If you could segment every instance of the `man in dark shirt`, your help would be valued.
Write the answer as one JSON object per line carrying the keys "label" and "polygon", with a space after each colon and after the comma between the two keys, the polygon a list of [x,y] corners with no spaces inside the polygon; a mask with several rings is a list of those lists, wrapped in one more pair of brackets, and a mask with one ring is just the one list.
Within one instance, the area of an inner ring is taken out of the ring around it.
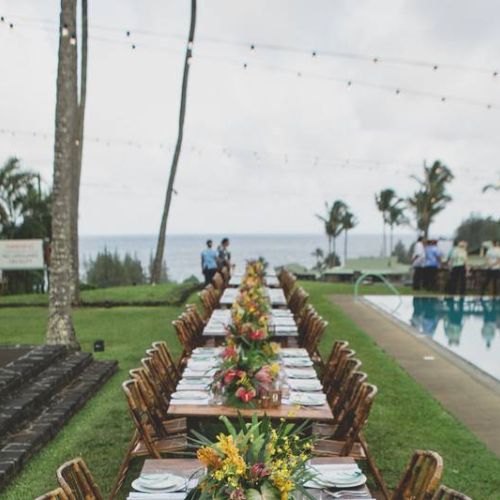
{"label": "man in dark shirt", "polygon": [[217,250],[218,255],[217,259],[218,265],[219,270],[226,266],[230,268],[231,255],[228,249],[230,243],[228,238],[223,238]]}

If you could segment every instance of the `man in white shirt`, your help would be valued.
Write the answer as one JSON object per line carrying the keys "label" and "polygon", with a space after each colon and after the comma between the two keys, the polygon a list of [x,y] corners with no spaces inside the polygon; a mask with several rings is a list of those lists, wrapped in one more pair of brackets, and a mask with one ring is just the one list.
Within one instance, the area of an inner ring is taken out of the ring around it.
{"label": "man in white shirt", "polygon": [[494,296],[498,295],[498,283],[500,279],[500,241],[494,241],[492,245],[488,250],[486,254],[486,262],[487,266],[486,273],[486,278],[484,282],[482,287],[481,294],[482,296],[490,287],[490,283],[494,284],[493,285],[492,290],[492,295]]}
{"label": "man in white shirt", "polygon": [[424,280],[424,269],[426,257],[425,256],[425,249],[424,240],[422,236],[420,236],[415,244],[413,252],[412,260],[413,274],[413,290],[419,290],[422,288]]}

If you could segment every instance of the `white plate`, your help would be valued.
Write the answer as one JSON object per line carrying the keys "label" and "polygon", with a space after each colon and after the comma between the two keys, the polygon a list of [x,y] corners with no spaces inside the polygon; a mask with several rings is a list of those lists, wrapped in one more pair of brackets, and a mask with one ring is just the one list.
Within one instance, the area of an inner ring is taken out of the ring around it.
{"label": "white plate", "polygon": [[313,369],[288,368],[285,370],[288,378],[299,379],[312,379],[317,378],[317,374],[316,373]]}
{"label": "white plate", "polygon": [[208,392],[203,391],[185,390],[181,390],[183,391],[178,391],[172,394],[171,399],[172,402],[180,400],[190,400],[205,399],[209,396]]}
{"label": "white plate", "polygon": [[284,361],[284,366],[287,367],[309,367],[313,366],[313,363],[311,359],[307,358],[296,358],[292,357],[290,358],[286,358]]}
{"label": "white plate", "polygon": [[312,393],[294,393],[290,395],[289,401],[291,405],[298,404],[304,406],[321,406],[326,403],[326,398],[324,394]]}
{"label": "white plate", "polygon": [[304,486],[307,488],[330,488],[334,487],[339,488],[352,488],[360,486],[365,484],[367,480],[366,475],[362,474],[357,478],[350,482],[344,482],[340,480],[336,480],[320,476],[307,482]]}
{"label": "white plate", "polygon": [[159,479],[158,481],[147,479],[147,480],[142,477],[138,478],[132,482],[132,486],[135,490],[146,493],[172,492],[181,490],[186,487],[187,479],[176,475],[168,474],[169,475],[159,474]]}

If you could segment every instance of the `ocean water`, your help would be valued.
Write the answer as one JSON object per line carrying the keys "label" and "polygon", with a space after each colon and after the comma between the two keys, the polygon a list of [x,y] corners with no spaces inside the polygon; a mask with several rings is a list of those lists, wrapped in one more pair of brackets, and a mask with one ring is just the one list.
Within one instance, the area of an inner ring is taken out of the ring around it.
{"label": "ocean water", "polygon": [[[206,239],[211,238],[216,245],[225,236],[230,239],[230,248],[233,263],[239,268],[243,267],[246,259],[261,256],[265,257],[272,266],[294,263],[298,263],[310,268],[316,263],[312,254],[316,248],[328,249],[326,237],[322,235],[232,235],[169,235],[166,242],[166,261],[170,280],[181,281],[193,275],[201,279],[200,253],[204,249]],[[81,236],[80,241],[81,276],[85,278],[85,262],[94,257],[105,248],[111,252],[117,251],[121,256],[127,252],[139,258],[147,273],[150,259],[156,249],[156,235],[131,235],[129,236]],[[381,255],[382,241],[381,235],[354,234],[349,235],[348,258],[376,256]],[[408,247],[414,240],[414,235],[402,235],[394,238],[394,245],[399,239]],[[343,257],[343,236],[337,239],[338,254]]]}

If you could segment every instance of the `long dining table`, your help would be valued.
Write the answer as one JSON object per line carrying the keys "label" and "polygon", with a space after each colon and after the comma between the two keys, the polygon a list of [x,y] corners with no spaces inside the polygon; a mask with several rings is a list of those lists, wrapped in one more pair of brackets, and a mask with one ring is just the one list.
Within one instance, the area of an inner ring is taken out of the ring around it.
{"label": "long dining table", "polygon": [[333,415],[309,355],[305,349],[299,348],[282,348],[280,352],[280,360],[281,370],[280,377],[283,383],[283,397],[280,405],[275,408],[258,408],[260,407],[237,408],[215,400],[210,394],[210,384],[220,362],[221,347],[199,347],[194,350],[192,356],[189,360],[176,390],[172,395],[168,411],[168,417],[186,417],[188,421],[188,427],[203,419],[209,419],[213,420],[223,415],[232,418],[240,416],[248,418],[255,414],[259,416],[267,415],[272,419],[278,419],[285,418],[292,421],[302,421],[306,420],[333,423]]}
{"label": "long dining table", "polygon": [[[166,459],[146,459],[143,464],[140,475],[150,477],[156,475],[172,474],[185,478],[187,488],[184,492],[174,493],[169,493],[162,497],[161,494],[156,494],[156,498],[168,498],[172,500],[180,500],[186,497],[189,488],[194,488],[198,483],[200,474],[203,472],[200,462],[194,458],[170,458]],[[307,492],[314,498],[324,500],[335,497],[347,500],[373,499],[370,491],[366,483],[356,487],[350,487],[349,489],[337,487],[328,487],[328,489],[312,488],[307,488]],[[356,467],[356,463],[354,459],[350,457],[320,457],[311,459],[310,465],[316,468],[327,467],[341,471],[351,470]],[[155,497],[155,492],[150,494],[131,491],[127,497],[128,500],[148,500],[149,497]],[[299,493],[292,498],[298,499],[305,498]]]}
{"label": "long dining table", "polygon": [[[287,305],[287,301],[284,292],[282,288],[272,288],[266,287],[266,292],[269,298],[269,301],[272,307],[284,307]],[[239,293],[239,289],[235,288],[227,287],[224,291],[220,299],[220,303],[221,307],[230,307],[235,301]]]}

